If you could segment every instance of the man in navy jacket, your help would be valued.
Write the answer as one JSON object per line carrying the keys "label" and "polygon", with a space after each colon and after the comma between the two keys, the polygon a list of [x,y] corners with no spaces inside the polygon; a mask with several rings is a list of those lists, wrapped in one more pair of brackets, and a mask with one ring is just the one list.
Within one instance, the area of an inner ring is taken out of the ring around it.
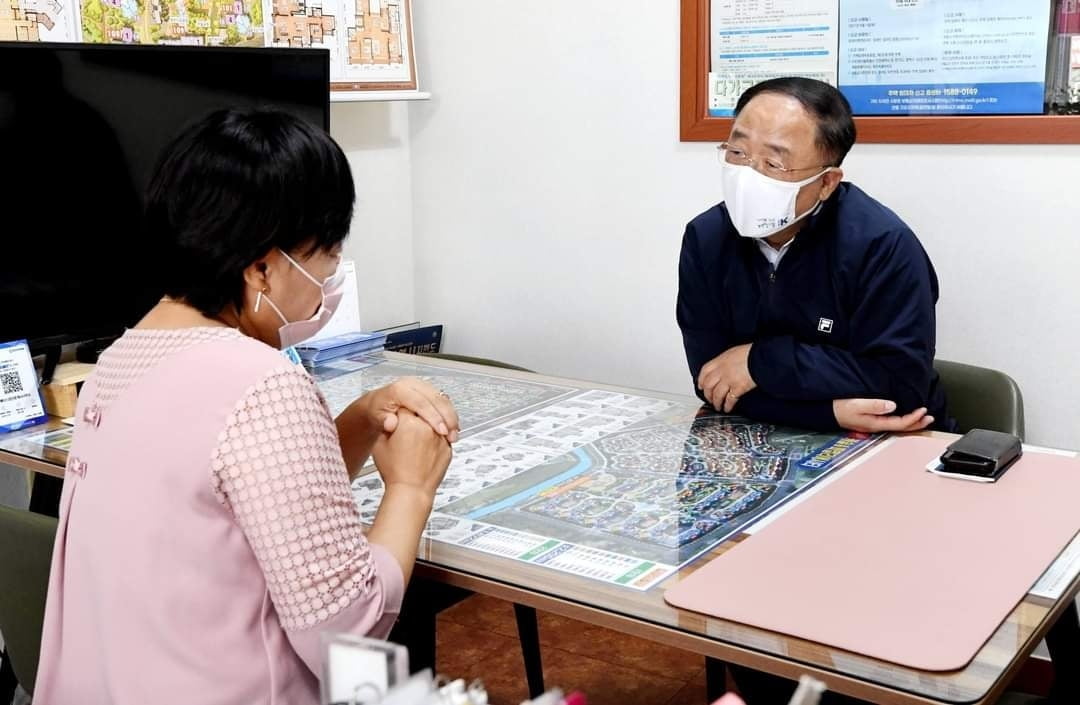
{"label": "man in navy jacket", "polygon": [[700,397],[718,410],[797,427],[826,430],[906,431],[932,427],[951,430],[943,389],[933,367],[938,284],[932,264],[914,234],[897,215],[850,183],[842,183],[841,163],[856,139],[850,106],[839,91],[825,83],[803,78],[780,78],[753,86],[740,99],[729,141],[720,146],[725,201],[696,217],[686,227],[680,259],[677,313],[690,370]]}

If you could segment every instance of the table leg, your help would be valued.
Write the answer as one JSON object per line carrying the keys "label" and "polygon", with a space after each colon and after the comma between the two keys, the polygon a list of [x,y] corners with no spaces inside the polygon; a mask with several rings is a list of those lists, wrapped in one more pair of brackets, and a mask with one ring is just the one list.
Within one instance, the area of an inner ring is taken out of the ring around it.
{"label": "table leg", "polygon": [[727,677],[727,663],[711,657],[706,657],[705,662],[705,669],[707,702],[711,703],[723,696],[727,691],[726,679]]}
{"label": "table leg", "polygon": [[410,673],[415,673],[428,667],[436,674],[436,626],[438,613],[471,596],[471,592],[414,576],[406,590],[399,619],[389,634],[388,641],[406,646],[409,652]]}
{"label": "table leg", "polygon": [[10,703],[13,699],[17,681],[12,667],[10,663],[10,659],[5,651],[0,651],[0,703]]}
{"label": "table leg", "polygon": [[1070,705],[1080,702],[1080,616],[1075,600],[1060,616],[1047,634],[1046,641],[1054,669],[1054,679],[1051,691],[1050,702],[1056,705]]}
{"label": "table leg", "polygon": [[545,692],[542,665],[542,660],[536,611],[534,608],[515,603],[514,608],[522,654],[524,662],[530,698],[534,699],[539,697]]}
{"label": "table leg", "polygon": [[52,517],[58,517],[60,499],[63,487],[63,479],[37,473],[32,479],[31,492],[28,509],[32,512]]}

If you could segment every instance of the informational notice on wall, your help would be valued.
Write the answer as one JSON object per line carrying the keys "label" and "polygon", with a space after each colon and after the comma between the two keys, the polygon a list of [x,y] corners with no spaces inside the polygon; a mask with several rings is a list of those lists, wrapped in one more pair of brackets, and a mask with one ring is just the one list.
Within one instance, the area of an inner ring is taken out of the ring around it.
{"label": "informational notice on wall", "polygon": [[857,115],[914,115],[1043,114],[1050,2],[1021,2],[1006,0],[840,0],[840,46],[839,83]]}
{"label": "informational notice on wall", "polygon": [[709,78],[709,115],[716,117],[731,116],[740,95],[749,87],[765,79],[794,75],[815,78],[835,85],[837,80],[837,52],[838,36],[836,0],[712,0],[711,67]]}

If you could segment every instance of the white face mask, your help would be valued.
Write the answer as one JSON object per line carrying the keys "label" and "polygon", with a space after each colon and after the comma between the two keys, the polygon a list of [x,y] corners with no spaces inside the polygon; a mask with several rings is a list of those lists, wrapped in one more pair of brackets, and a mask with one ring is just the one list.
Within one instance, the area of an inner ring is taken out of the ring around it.
{"label": "white face mask", "polygon": [[751,166],[723,163],[722,181],[725,203],[729,216],[740,235],[751,238],[765,238],[782,230],[815,212],[821,205],[820,199],[810,210],[796,216],[796,199],[801,188],[813,182],[833,168],[829,167],[814,176],[799,182],[784,182],[765,176]]}
{"label": "white face mask", "polygon": [[284,324],[279,329],[279,347],[284,350],[307,340],[315,335],[328,324],[343,296],[345,275],[341,265],[341,256],[334,274],[321,283],[294,260],[282,250],[281,254],[309,280],[321,289],[322,297],[321,305],[312,318],[291,323],[266,293],[258,292],[253,311],[258,312],[264,299],[272,308]]}

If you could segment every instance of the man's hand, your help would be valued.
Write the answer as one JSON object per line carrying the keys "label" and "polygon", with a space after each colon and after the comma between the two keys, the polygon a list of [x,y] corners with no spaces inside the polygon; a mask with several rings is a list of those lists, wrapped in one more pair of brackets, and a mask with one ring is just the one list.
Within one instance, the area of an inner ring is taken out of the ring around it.
{"label": "man's hand", "polygon": [[729,349],[704,365],[701,370],[697,383],[708,401],[716,410],[730,413],[740,397],[757,387],[750,374],[748,367],[748,360],[751,344],[744,344]]}
{"label": "man's hand", "polygon": [[899,433],[912,432],[924,430],[934,422],[934,417],[927,415],[927,408],[921,408],[902,416],[892,415],[897,405],[891,401],[880,399],[842,399],[833,401],[833,409],[838,425],[846,429],[866,433],[890,432]]}

